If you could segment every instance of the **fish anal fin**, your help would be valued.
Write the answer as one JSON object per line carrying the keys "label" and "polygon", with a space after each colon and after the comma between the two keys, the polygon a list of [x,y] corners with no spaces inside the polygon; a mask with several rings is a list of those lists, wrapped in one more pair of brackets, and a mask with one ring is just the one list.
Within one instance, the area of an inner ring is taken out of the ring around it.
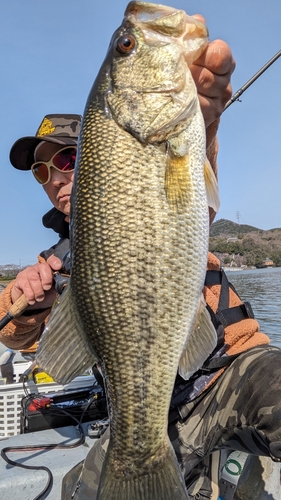
{"label": "fish anal fin", "polygon": [[57,382],[64,384],[71,381],[76,376],[82,374],[96,362],[97,358],[91,347],[82,327],[79,323],[73,300],[71,294],[70,286],[68,285],[58,301],[51,314],[50,318],[42,335],[36,355],[37,364],[42,368]]}
{"label": "fish anal fin", "polygon": [[211,317],[206,307],[205,301],[202,294],[199,305],[197,316],[194,327],[188,339],[180,360],[178,370],[181,377],[187,380],[199,369],[201,368],[204,362],[212,352],[216,346],[217,342],[217,332],[211,320]]}

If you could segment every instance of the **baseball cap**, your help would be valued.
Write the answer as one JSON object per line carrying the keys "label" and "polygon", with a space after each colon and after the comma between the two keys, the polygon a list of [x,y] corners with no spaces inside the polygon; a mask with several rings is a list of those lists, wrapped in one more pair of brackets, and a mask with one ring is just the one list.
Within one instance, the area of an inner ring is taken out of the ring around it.
{"label": "baseball cap", "polygon": [[23,170],[30,170],[31,166],[34,162],[34,152],[38,144],[42,141],[65,145],[77,145],[78,136],[80,132],[82,116],[75,114],[49,114],[44,117],[35,135],[18,139],[13,145],[10,151],[10,162],[16,169]]}

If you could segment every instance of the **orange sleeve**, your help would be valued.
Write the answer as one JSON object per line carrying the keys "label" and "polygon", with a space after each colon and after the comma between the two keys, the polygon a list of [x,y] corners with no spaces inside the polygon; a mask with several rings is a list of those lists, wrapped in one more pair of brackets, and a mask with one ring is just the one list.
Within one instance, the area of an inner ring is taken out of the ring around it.
{"label": "orange sleeve", "polygon": [[[259,324],[255,319],[247,318],[239,322],[226,327],[225,330],[225,343],[227,346],[227,354],[231,355],[239,353],[259,345],[269,344],[270,340],[267,335],[259,331]],[[212,285],[210,286],[205,286],[203,291],[206,302],[216,314],[218,309],[221,287],[221,285]],[[214,255],[210,253],[208,255],[208,270],[220,270],[220,260]],[[229,289],[229,307],[241,306],[242,302],[235,292],[231,289]]]}

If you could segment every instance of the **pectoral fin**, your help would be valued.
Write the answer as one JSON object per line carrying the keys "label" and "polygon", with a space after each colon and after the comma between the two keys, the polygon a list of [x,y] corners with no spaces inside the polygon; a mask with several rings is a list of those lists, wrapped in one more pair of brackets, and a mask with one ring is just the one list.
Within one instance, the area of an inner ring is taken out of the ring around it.
{"label": "pectoral fin", "polygon": [[179,373],[184,379],[188,380],[197,370],[201,368],[204,362],[213,351],[217,343],[217,333],[213,324],[209,313],[207,309],[203,295],[202,294],[200,301],[196,321],[192,332],[188,339],[187,344],[182,354],[179,365]]}
{"label": "pectoral fin", "polygon": [[208,159],[206,158],[204,165],[204,173],[206,189],[208,205],[210,207],[217,213],[220,205],[220,199],[219,194],[218,183],[216,177]]}
{"label": "pectoral fin", "polygon": [[165,189],[167,198],[169,205],[173,211],[177,211],[186,207],[188,202],[188,195],[191,200],[192,193],[188,186],[190,182],[190,173],[188,167],[188,162],[189,160],[188,155],[182,156],[176,156],[169,154],[167,158],[166,172],[165,177]]}
{"label": "pectoral fin", "polygon": [[97,359],[85,334],[82,327],[78,322],[75,305],[75,301],[72,299],[70,286],[68,285],[63,293],[60,297],[57,304],[53,310],[42,336],[36,355],[37,364],[45,370],[56,381],[64,384],[72,380],[75,376],[83,374],[85,370],[93,366]]}

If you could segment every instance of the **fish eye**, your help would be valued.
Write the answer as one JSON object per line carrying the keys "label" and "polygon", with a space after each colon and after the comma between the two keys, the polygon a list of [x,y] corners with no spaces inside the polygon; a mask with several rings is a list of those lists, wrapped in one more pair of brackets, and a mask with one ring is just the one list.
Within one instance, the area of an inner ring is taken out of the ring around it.
{"label": "fish eye", "polygon": [[120,37],[119,37],[116,42],[116,50],[121,54],[126,55],[132,52],[136,45],[136,41],[134,37],[131,35],[124,35]]}

